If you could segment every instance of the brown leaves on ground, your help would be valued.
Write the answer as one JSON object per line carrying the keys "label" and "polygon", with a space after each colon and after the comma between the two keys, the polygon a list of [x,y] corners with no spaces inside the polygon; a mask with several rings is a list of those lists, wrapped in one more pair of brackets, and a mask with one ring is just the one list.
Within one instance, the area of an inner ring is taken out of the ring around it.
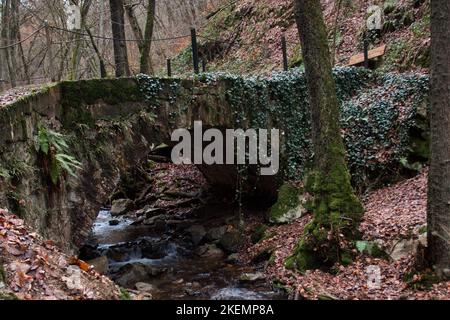
{"label": "brown leaves on ground", "polygon": [[[265,271],[271,280],[282,284],[289,290],[291,298],[306,299],[450,299],[450,281],[432,285],[427,289],[414,289],[405,280],[406,276],[414,278],[414,257],[410,256],[395,262],[371,257],[360,254],[350,266],[336,265],[333,274],[318,270],[311,270],[303,274],[285,269],[284,262],[292,253],[306,224],[311,220],[310,214],[289,225],[273,226],[266,231],[267,238],[254,246],[249,240],[241,253],[241,258],[248,263],[266,249],[275,249],[274,256],[267,265]],[[366,213],[360,228],[364,239],[380,241],[383,245],[388,246],[396,239],[407,237],[417,237],[420,229],[426,225],[426,209],[427,169],[420,174],[413,178],[373,192],[368,196],[365,202]],[[380,286],[375,288],[369,285],[368,267],[375,267],[380,269]],[[257,222],[253,221],[248,227],[250,232]]]}
{"label": "brown leaves on ground", "polygon": [[27,87],[23,87],[10,89],[2,93],[0,93],[0,108],[3,106],[13,103],[21,98],[22,98],[29,95],[38,90],[36,86],[25,86]]}
{"label": "brown leaves on ground", "polygon": [[[6,283],[5,293],[12,294],[20,299],[35,300],[51,300],[110,299],[117,299],[121,296],[119,289],[112,281],[90,269],[84,261],[71,259],[60,251],[51,241],[45,241],[27,229],[22,220],[4,210],[0,209],[0,262],[6,274]],[[74,282],[78,282],[79,286],[70,286]],[[73,272],[74,269],[80,271],[77,273]]]}
{"label": "brown leaves on ground", "polygon": [[408,238],[419,234],[419,230],[426,227],[427,185],[427,176],[428,170],[424,170],[421,174],[411,179],[404,181],[392,186],[372,192],[365,201],[365,214],[360,227],[364,240],[374,240],[378,239],[384,247],[390,247],[394,241],[400,238]]}

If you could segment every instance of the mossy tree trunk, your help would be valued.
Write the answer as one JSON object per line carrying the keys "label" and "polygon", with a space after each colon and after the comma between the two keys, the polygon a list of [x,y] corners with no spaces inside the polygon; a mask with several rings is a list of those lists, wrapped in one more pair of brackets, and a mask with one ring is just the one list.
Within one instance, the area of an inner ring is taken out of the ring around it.
{"label": "mossy tree trunk", "polygon": [[430,264],[434,267],[439,277],[450,278],[450,156],[450,61],[448,53],[450,49],[450,4],[448,0],[431,0],[431,30],[432,35],[431,48],[431,114],[430,118],[431,132],[431,153],[430,168],[428,180],[428,256]]}
{"label": "mossy tree trunk", "polygon": [[326,30],[320,0],[295,0],[296,20],[300,35],[311,107],[312,121],[312,138],[314,149],[314,167],[308,176],[305,188],[313,197],[310,206],[314,216],[313,221],[306,227],[305,232],[292,257],[288,259],[287,264],[296,267],[301,270],[311,269],[325,264],[330,265],[337,261],[346,262],[349,243],[357,234],[357,229],[363,210],[362,206],[351,185],[349,172],[347,167],[345,149],[340,132],[339,107],[335,84],[332,74],[332,68]]}

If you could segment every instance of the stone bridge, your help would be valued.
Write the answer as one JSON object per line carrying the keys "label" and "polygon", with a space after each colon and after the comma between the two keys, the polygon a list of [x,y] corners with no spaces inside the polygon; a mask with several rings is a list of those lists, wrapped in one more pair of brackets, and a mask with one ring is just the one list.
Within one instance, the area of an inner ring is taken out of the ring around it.
{"label": "stone bridge", "polygon": [[[170,145],[170,134],[176,128],[191,128],[195,120],[201,120],[205,127],[225,128],[248,127],[275,127],[283,131],[281,175],[262,179],[253,176],[257,194],[274,197],[279,186],[285,180],[301,176],[311,156],[309,144],[309,115],[305,82],[302,75],[285,74],[265,80],[227,76],[202,75],[196,80],[160,79],[144,77],[57,83],[0,109],[0,207],[7,207],[24,218],[29,225],[44,236],[52,239],[67,251],[74,251],[84,242],[102,205],[106,203],[122,175],[146,159],[150,151],[162,143]],[[351,102],[343,116],[353,115],[355,119],[343,119],[343,126],[357,128],[361,118],[361,129],[368,120],[359,114],[363,109],[356,98],[368,87],[375,96],[374,82],[383,87],[387,81],[373,78],[368,72],[350,69],[336,74],[338,91],[342,101]],[[39,131],[43,129],[63,133],[71,154],[83,164],[76,177],[62,173],[57,183],[52,183],[51,160],[39,150]],[[414,76],[415,82],[401,83],[395,90],[404,90],[412,99],[408,105],[410,124],[406,130],[417,129],[415,146],[408,143],[409,149],[417,149],[427,142],[418,118],[420,106],[426,95],[419,94],[427,80]],[[233,166],[200,166],[202,171],[210,182],[220,189],[233,189],[237,177]],[[352,158],[365,153],[376,155],[379,149],[368,152],[369,146],[361,145],[357,148],[349,147],[349,160],[356,175],[366,165],[374,166],[366,178],[381,166],[400,162],[394,155],[389,161],[373,159],[361,166]],[[394,119],[390,128],[385,129],[403,134],[404,124]],[[347,146],[359,137],[349,128],[346,137]],[[396,107],[396,100],[404,100],[401,95],[392,101],[386,98],[386,108]],[[406,150],[390,150],[391,146],[387,146],[388,152],[405,154]],[[377,145],[383,138],[374,138],[373,144]],[[394,136],[392,144],[398,144],[398,137]]]}

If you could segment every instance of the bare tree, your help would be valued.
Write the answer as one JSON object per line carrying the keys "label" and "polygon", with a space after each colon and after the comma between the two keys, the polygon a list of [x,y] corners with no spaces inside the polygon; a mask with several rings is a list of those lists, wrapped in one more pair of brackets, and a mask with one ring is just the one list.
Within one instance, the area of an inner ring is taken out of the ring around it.
{"label": "bare tree", "polygon": [[143,73],[148,74],[152,73],[151,59],[150,54],[151,47],[154,28],[155,15],[156,7],[156,0],[149,0],[147,5],[146,16],[146,20],[144,32],[143,32],[135,13],[134,8],[138,3],[131,3],[130,0],[127,0],[125,7],[126,12],[135,38],[138,42],[139,51],[140,55],[140,72]]}
{"label": "bare tree", "polygon": [[11,87],[16,87],[16,76],[14,67],[13,62],[14,56],[14,52],[11,39],[11,0],[3,0],[2,5],[3,10],[2,11],[2,25],[1,36],[3,40],[4,54],[6,64],[8,72],[9,80]]}
{"label": "bare tree", "polygon": [[125,76],[129,76],[131,74],[129,66],[128,59],[127,47],[125,39],[125,30],[124,7],[123,0],[110,0],[110,8],[112,28],[112,33],[114,38],[113,43],[114,48],[115,72],[117,77]]}
{"label": "bare tree", "polygon": [[153,33],[154,27],[155,12],[156,6],[155,0],[149,0],[147,11],[145,33],[141,51],[140,68],[140,72],[143,73],[148,74],[152,73],[151,61],[150,54]]}

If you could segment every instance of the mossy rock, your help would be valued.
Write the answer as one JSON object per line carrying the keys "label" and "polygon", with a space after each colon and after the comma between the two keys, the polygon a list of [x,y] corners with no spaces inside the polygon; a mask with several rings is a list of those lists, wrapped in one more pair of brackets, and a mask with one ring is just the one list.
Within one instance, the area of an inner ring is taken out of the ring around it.
{"label": "mossy rock", "polygon": [[2,283],[6,283],[6,273],[2,264],[0,264],[0,284]]}
{"label": "mossy rock", "polygon": [[256,228],[252,233],[251,236],[251,240],[253,244],[255,244],[261,241],[265,236],[265,234],[268,228],[266,225],[261,225],[257,227]]}
{"label": "mossy rock", "polygon": [[307,212],[302,201],[303,189],[294,187],[294,186],[288,183],[284,183],[280,189],[278,195],[278,200],[274,206],[270,210],[268,216],[270,222],[276,224],[281,224],[290,223],[294,221],[299,218]]}
{"label": "mossy rock", "polygon": [[1,292],[0,290],[0,301],[3,300],[9,301],[14,300],[19,300],[14,294],[6,292]]}
{"label": "mossy rock", "polygon": [[233,253],[238,252],[240,248],[243,243],[243,238],[241,234],[237,230],[233,230],[225,233],[222,237],[219,242],[219,244],[223,249],[229,253]]}
{"label": "mossy rock", "polygon": [[382,249],[381,249],[377,243],[369,241],[356,241],[355,245],[358,251],[364,254],[367,254],[375,258],[388,259],[389,259],[389,255]]}
{"label": "mossy rock", "polygon": [[307,249],[302,240],[297,247],[293,255],[287,258],[285,262],[285,267],[292,270],[297,270],[301,272],[305,272],[306,270],[317,269],[323,266],[321,259],[312,251]]}

